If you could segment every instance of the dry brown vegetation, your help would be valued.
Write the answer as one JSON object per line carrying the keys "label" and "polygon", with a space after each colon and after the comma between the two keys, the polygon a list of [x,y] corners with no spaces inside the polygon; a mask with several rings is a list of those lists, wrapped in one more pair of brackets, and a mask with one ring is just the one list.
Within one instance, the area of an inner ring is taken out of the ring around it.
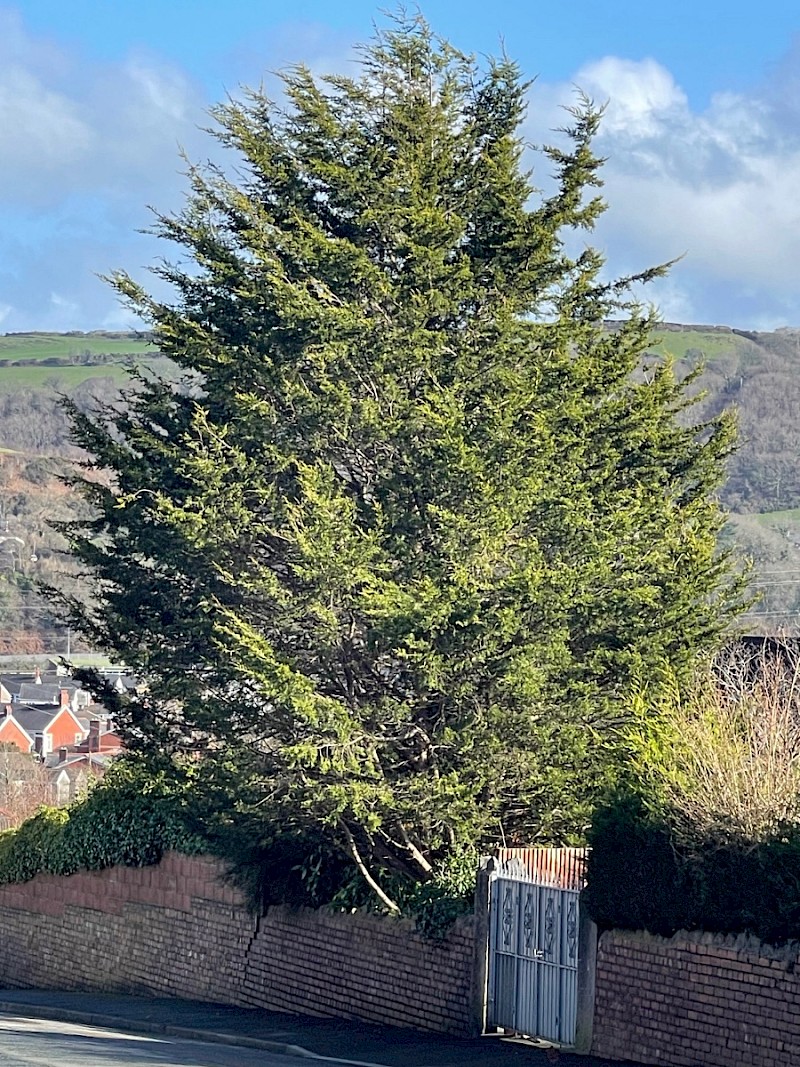
{"label": "dry brown vegetation", "polygon": [[664,687],[651,707],[649,722],[640,717],[640,727],[631,734],[638,767],[669,814],[678,838],[684,843],[740,841],[754,845],[774,837],[800,822],[800,658],[793,646],[766,646],[754,655],[738,645],[728,651],[722,661],[699,677],[690,698],[680,696],[675,686]]}
{"label": "dry brown vegetation", "polygon": [[54,798],[54,791],[47,769],[32,756],[23,753],[13,746],[0,746],[0,829],[8,829],[19,825],[32,816],[44,805],[52,805]]}

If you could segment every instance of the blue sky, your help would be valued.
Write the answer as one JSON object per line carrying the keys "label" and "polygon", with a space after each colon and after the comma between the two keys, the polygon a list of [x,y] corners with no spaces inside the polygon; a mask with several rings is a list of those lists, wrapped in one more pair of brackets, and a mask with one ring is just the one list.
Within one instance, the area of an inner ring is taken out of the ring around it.
{"label": "blue sky", "polygon": [[[667,320],[765,328],[800,325],[800,11],[784,0],[764,0],[758,5],[710,0],[639,3],[594,0],[448,3],[438,0],[421,6],[434,28],[467,52],[496,53],[502,44],[534,81],[525,133],[533,143],[548,140],[577,84],[609,105],[598,147],[607,158],[605,194],[610,206],[593,240],[608,256],[610,270],[618,274],[683,255],[671,276],[650,291]],[[0,330],[117,328],[136,324],[96,275],[121,267],[145,280],[147,266],[168,250],[138,230],[149,225],[148,204],[166,211],[180,207],[183,184],[178,145],[196,160],[214,150],[205,133],[205,108],[242,84],[256,84],[284,64],[303,60],[319,73],[349,68],[355,46],[384,18],[373,3],[298,0],[292,5],[246,0],[29,0],[11,6],[0,2]]]}

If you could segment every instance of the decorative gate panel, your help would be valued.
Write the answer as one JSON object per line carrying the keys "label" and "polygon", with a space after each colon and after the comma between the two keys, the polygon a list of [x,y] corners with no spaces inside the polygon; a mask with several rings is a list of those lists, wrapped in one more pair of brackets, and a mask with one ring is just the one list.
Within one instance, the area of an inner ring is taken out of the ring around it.
{"label": "decorative gate panel", "polygon": [[517,860],[507,860],[492,875],[490,891],[488,1025],[542,1038],[567,1046],[574,1044],[576,1031],[579,910],[579,889],[534,883],[526,866]]}

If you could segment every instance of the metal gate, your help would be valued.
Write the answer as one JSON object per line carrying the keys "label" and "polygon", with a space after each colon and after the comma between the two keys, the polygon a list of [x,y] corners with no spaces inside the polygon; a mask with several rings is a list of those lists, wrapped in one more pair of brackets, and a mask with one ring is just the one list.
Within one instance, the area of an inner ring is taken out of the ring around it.
{"label": "metal gate", "polygon": [[578,990],[579,893],[583,883],[583,850],[509,850],[495,864],[490,883],[489,958],[487,1024],[568,1046],[575,1044]]}

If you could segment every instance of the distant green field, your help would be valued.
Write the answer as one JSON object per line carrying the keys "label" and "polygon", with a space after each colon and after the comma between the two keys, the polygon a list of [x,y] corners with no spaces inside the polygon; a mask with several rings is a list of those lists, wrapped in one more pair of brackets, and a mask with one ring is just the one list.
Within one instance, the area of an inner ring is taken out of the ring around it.
{"label": "distant green field", "polygon": [[[88,355],[107,355],[122,359],[127,356],[139,357],[159,351],[153,344],[132,334],[128,335],[109,332],[109,334],[95,333],[70,335],[50,333],[36,333],[0,335],[0,360],[11,361],[25,359],[43,360],[50,358],[67,359]],[[706,359],[713,359],[735,350],[740,346],[741,340],[736,334],[696,330],[676,331],[663,331],[655,330],[651,350],[661,353],[668,353],[678,359],[685,359],[690,349],[701,351]],[[7,368],[0,368],[3,375]]]}
{"label": "distant green field", "polygon": [[107,335],[98,333],[69,335],[49,333],[26,333],[0,336],[0,360],[63,358],[79,357],[85,354],[117,356],[121,358],[130,355],[137,357],[149,353],[157,353],[157,349],[151,342],[142,340],[136,336],[111,333]]}
{"label": "distant green field", "polygon": [[734,334],[690,330],[682,331],[657,331],[653,332],[653,342],[650,346],[651,350],[662,354],[669,354],[678,359],[686,359],[688,350],[700,351],[705,359],[711,360],[735,351],[739,347],[740,339]]}
{"label": "distant green field", "polygon": [[[0,367],[0,392],[6,393],[21,389],[49,388],[53,390],[69,392],[84,381],[94,378],[111,378],[121,386],[129,379],[125,365],[121,362],[100,365],[50,366]],[[168,360],[158,358],[141,361],[143,367],[151,367],[169,377],[169,368],[173,366]]]}
{"label": "distant green field", "polygon": [[756,520],[760,525],[771,525],[778,522],[800,522],[800,508],[762,513],[747,516]]}

